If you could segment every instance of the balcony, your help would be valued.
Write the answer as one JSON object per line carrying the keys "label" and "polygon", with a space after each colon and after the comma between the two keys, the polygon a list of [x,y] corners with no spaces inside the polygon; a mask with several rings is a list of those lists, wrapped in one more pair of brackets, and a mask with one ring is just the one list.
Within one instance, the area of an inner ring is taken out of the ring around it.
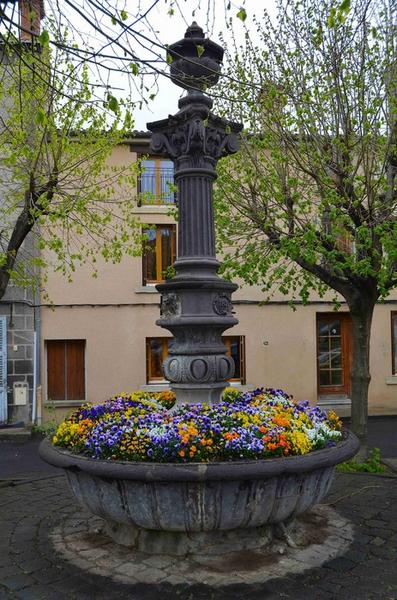
{"label": "balcony", "polygon": [[[173,167],[154,167],[143,165],[144,170],[139,177],[138,182],[139,206],[148,205],[170,205],[175,204],[175,193],[173,189],[174,181],[174,171]],[[171,163],[171,161],[161,161]],[[154,162],[152,161],[143,161],[146,162]]]}

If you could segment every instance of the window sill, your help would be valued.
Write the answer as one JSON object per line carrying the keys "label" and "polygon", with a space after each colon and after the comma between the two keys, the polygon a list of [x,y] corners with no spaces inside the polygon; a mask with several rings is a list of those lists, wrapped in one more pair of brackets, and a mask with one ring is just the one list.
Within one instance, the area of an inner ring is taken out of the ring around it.
{"label": "window sill", "polygon": [[51,401],[48,400],[44,401],[44,406],[47,407],[51,407],[55,408],[60,407],[78,407],[87,402],[86,400],[63,400]]}
{"label": "window sill", "polygon": [[157,284],[151,284],[153,285],[140,286],[142,287],[135,288],[134,292],[138,294],[146,293],[151,294],[159,294],[158,290],[157,292],[155,285]]}
{"label": "window sill", "polygon": [[392,375],[394,376],[386,377],[385,381],[387,385],[397,385],[397,375]]}
{"label": "window sill", "polygon": [[168,214],[170,210],[176,209],[176,203],[171,203],[169,204],[165,204],[153,205],[149,204],[135,207],[132,210],[133,213],[142,214],[142,213],[157,214]]}
{"label": "window sill", "polygon": [[151,383],[144,385],[140,386],[140,390],[150,392],[159,392],[167,390],[170,388],[169,383],[168,381],[164,380],[164,382]]}
{"label": "window sill", "polygon": [[317,404],[320,406],[344,405],[351,405],[351,399],[347,395],[343,394],[322,394],[318,396]]}

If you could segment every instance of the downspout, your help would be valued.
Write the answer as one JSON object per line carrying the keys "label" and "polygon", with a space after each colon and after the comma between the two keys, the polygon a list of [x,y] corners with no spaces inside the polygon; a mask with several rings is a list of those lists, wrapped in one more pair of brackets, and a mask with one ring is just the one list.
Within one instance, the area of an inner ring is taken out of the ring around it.
{"label": "downspout", "polygon": [[33,423],[40,425],[42,417],[41,405],[38,407],[37,396],[37,390],[41,383],[41,313],[41,309],[39,305],[40,301],[40,294],[39,290],[36,290],[35,295],[34,320],[34,365],[33,388],[33,395],[32,418]]}

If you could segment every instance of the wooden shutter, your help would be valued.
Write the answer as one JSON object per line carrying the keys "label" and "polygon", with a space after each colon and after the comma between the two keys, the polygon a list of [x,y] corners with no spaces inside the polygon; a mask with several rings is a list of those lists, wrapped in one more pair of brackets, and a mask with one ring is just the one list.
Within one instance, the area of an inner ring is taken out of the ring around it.
{"label": "wooden shutter", "polygon": [[47,397],[49,401],[66,400],[66,375],[65,371],[66,357],[66,349],[64,340],[49,340],[47,343]]}
{"label": "wooden shutter", "polygon": [[85,400],[85,340],[49,340],[47,343],[47,396],[48,400],[56,401],[65,400]]}
{"label": "wooden shutter", "polygon": [[66,394],[67,400],[85,400],[85,340],[66,340]]}
{"label": "wooden shutter", "polygon": [[0,422],[6,422],[8,417],[7,406],[7,333],[6,316],[0,316]]}

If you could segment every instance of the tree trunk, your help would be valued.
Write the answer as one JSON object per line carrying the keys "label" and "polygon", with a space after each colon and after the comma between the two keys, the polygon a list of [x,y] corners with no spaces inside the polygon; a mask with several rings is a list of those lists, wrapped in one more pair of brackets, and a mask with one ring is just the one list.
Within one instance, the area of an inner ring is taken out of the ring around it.
{"label": "tree trunk", "polygon": [[356,303],[349,304],[352,323],[352,336],[353,350],[351,372],[351,429],[358,437],[360,441],[360,457],[365,455],[367,450],[368,410],[368,398],[369,384],[371,379],[369,362],[370,358],[370,341],[372,320],[375,303],[373,299],[360,297],[359,307]]}

